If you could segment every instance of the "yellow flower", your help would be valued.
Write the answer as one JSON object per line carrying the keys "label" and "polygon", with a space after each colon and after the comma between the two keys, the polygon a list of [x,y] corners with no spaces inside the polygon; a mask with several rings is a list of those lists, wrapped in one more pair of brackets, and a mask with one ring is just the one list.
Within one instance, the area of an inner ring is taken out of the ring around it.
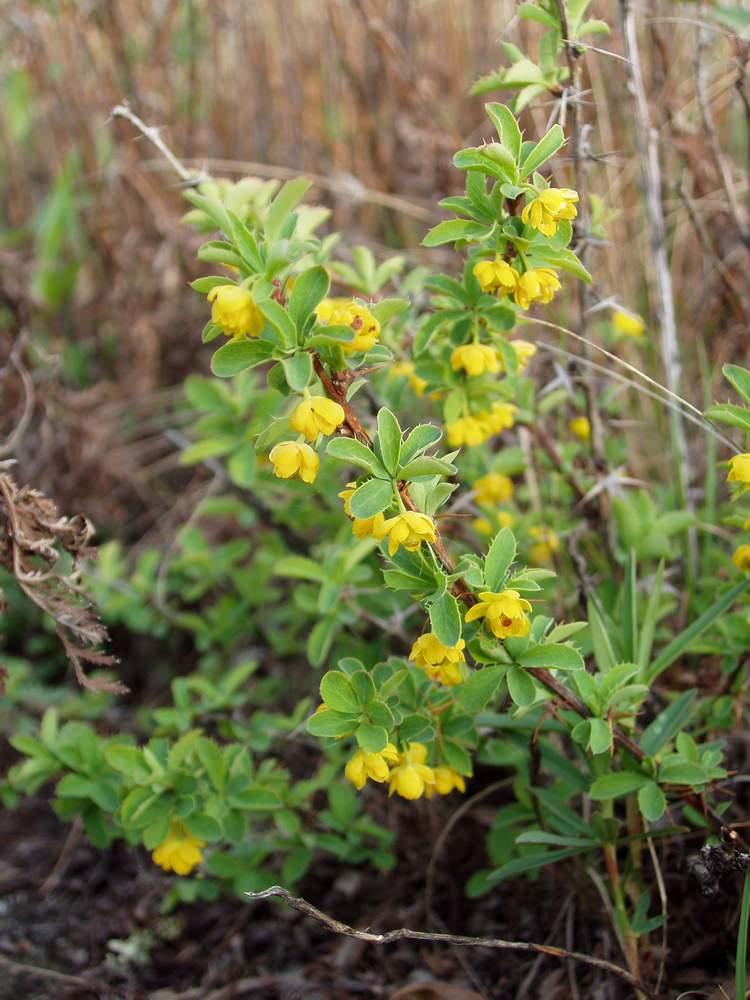
{"label": "yellow flower", "polygon": [[188,833],[182,824],[172,821],[170,832],[161,845],[152,852],[152,860],[165,871],[173,871],[179,875],[186,875],[203,860],[201,850],[204,846],[204,842]]}
{"label": "yellow flower", "polygon": [[568,426],[571,433],[577,437],[583,442],[589,442],[591,435],[591,430],[590,423],[587,417],[583,416],[579,416],[570,420]]}
{"label": "yellow flower", "polygon": [[293,430],[304,435],[310,441],[315,441],[320,434],[331,435],[345,420],[344,408],[338,403],[324,396],[318,396],[304,399],[295,407],[290,417],[290,424]]}
{"label": "yellow flower", "polygon": [[238,285],[228,284],[215,286],[208,293],[207,298],[212,304],[212,320],[226,335],[239,338],[246,334],[254,338],[262,332],[264,325],[264,317],[256,305],[249,291]]}
{"label": "yellow flower", "polygon": [[482,618],[496,637],[502,639],[509,637],[525,636],[529,631],[530,623],[526,613],[532,609],[529,601],[521,597],[516,590],[507,589],[499,593],[489,592],[480,593],[480,602],[470,608],[465,617],[466,623]]}
{"label": "yellow flower", "polygon": [[497,292],[499,297],[512,293],[515,289],[519,277],[518,272],[498,255],[494,261],[483,260],[474,265],[473,272],[480,285],[481,290],[486,293],[492,293]]}
{"label": "yellow flower", "polygon": [[517,358],[519,372],[524,371],[532,357],[537,353],[537,349],[536,345],[520,339],[515,339],[508,342],[514,348]]}
{"label": "yellow flower", "polygon": [[480,504],[489,505],[510,500],[513,495],[514,488],[512,479],[508,476],[500,473],[489,473],[476,481],[473,485],[476,501]]}
{"label": "yellow flower", "polygon": [[561,288],[560,282],[555,272],[547,267],[527,270],[519,279],[514,294],[515,301],[521,308],[526,309],[535,301],[539,301],[543,303],[549,303],[553,299],[555,292]]}
{"label": "yellow flower", "polygon": [[319,456],[307,443],[287,441],[278,443],[270,452],[269,457],[272,464],[274,475],[280,478],[288,479],[298,475],[305,482],[309,484],[315,481],[320,465]]}
{"label": "yellow flower", "polygon": [[431,798],[434,793],[441,795],[448,795],[455,789],[463,793],[465,792],[465,781],[463,776],[453,768],[448,766],[440,766],[433,769],[435,778],[435,782],[433,786],[429,786],[425,789],[426,797]]}
{"label": "yellow flower", "polygon": [[352,517],[350,506],[350,501],[353,494],[357,488],[356,483],[348,483],[345,489],[336,495],[344,501],[344,511],[347,516]]}
{"label": "yellow flower", "polygon": [[554,561],[554,556],[560,549],[560,542],[558,536],[550,529],[543,526],[534,526],[529,529],[529,535],[536,540],[536,544],[532,545],[530,549],[530,559],[537,565],[550,563]]}
{"label": "yellow flower", "polygon": [[475,343],[455,347],[451,355],[451,366],[454,371],[465,370],[468,375],[477,376],[486,372],[497,373],[500,367],[497,351],[491,346]]}
{"label": "yellow flower", "polygon": [[341,326],[350,326],[355,334],[350,342],[343,342],[339,345],[345,353],[364,353],[372,349],[379,337],[381,328],[380,324],[367,307],[358,304],[352,299],[335,298],[322,300],[315,310],[318,320],[326,325]]}
{"label": "yellow flower", "polygon": [[389,373],[389,378],[406,377],[409,385],[414,393],[418,397],[422,397],[425,389],[427,385],[427,381],[416,374],[413,362],[409,361],[403,361],[397,363],[390,368]]}
{"label": "yellow flower", "polygon": [[555,235],[559,221],[574,219],[578,213],[575,204],[580,200],[577,192],[571,189],[550,188],[541,192],[524,207],[521,217],[524,224],[528,224],[549,238]]}
{"label": "yellow flower", "polygon": [[398,794],[406,799],[413,800],[420,798],[424,793],[427,787],[435,784],[435,777],[433,769],[425,764],[427,757],[427,747],[423,744],[412,742],[406,752],[399,755],[399,764],[391,769],[389,776],[389,795]]}
{"label": "yellow flower", "polygon": [[408,657],[419,668],[425,670],[430,679],[449,687],[458,684],[463,680],[460,665],[464,660],[465,641],[461,638],[455,646],[445,646],[432,632],[421,636],[415,641]]}
{"label": "yellow flower", "polygon": [[361,539],[372,537],[381,541],[387,534],[386,522],[383,513],[381,512],[369,518],[352,518],[352,531],[355,536]]}
{"label": "yellow flower", "polygon": [[729,471],[727,477],[727,482],[738,482],[743,484],[743,493],[750,485],[750,453],[746,453],[734,456],[729,461]]}
{"label": "yellow flower", "polygon": [[640,338],[645,329],[645,324],[641,317],[635,314],[621,310],[616,310],[612,316],[612,325],[617,332],[623,335],[635,338]]}
{"label": "yellow flower", "polygon": [[382,751],[376,752],[367,752],[359,749],[345,765],[345,776],[359,791],[363,788],[368,778],[379,783],[385,782],[389,775],[389,762],[397,763],[399,759],[398,752],[393,744],[388,743]]}
{"label": "yellow flower", "polygon": [[422,542],[434,543],[436,539],[436,528],[431,518],[422,513],[411,511],[406,511],[389,518],[384,524],[384,529],[389,541],[388,547],[389,555],[393,556],[401,545],[409,551],[416,551],[420,546]]}
{"label": "yellow flower", "polygon": [[448,444],[452,447],[459,447],[464,445],[473,446],[483,443],[491,436],[491,432],[485,420],[471,416],[466,416],[447,424],[446,428]]}
{"label": "yellow flower", "polygon": [[491,410],[489,414],[480,414],[484,418],[492,434],[498,434],[505,430],[513,427],[514,422],[514,418],[518,408],[513,404],[497,401],[492,404]]}
{"label": "yellow flower", "polygon": [[[490,535],[494,534],[496,529],[492,524],[489,519],[483,517],[481,518],[475,518],[472,522],[472,527],[479,533],[485,535]],[[514,518],[512,514],[506,511],[500,510],[493,514],[501,528],[508,527],[512,527],[514,523]]]}
{"label": "yellow flower", "polygon": [[736,549],[732,557],[732,561],[739,571],[750,572],[750,545],[746,544],[742,544]]}

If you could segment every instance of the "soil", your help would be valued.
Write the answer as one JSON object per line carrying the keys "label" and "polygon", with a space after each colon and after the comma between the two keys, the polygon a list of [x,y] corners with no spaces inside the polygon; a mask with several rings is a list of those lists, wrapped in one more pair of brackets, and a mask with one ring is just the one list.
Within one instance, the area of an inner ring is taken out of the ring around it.
{"label": "soil", "polygon": [[[0,815],[0,1000],[205,1000],[253,997],[271,1000],[478,1000],[548,1000],[620,1000],[633,995],[627,985],[593,968],[542,956],[405,941],[381,946],[335,935],[311,919],[277,902],[245,902],[231,898],[182,906],[166,917],[159,910],[169,883],[144,853],[119,844],[104,852],[95,850],[77,830],[60,823],[40,795]],[[501,885],[497,892],[478,900],[467,900],[462,889],[469,875],[484,863],[484,836],[496,804],[481,803],[454,831],[437,866],[432,920],[425,909],[425,876],[434,841],[457,802],[444,802],[444,815],[414,806],[394,812],[400,830],[398,867],[386,876],[365,868],[344,870],[331,858],[312,868],[298,893],[327,913],[355,927],[381,931],[403,926],[555,944],[624,965],[615,936],[590,877],[569,862],[554,866],[536,880],[517,879]],[[677,841],[659,848],[671,913],[663,997],[674,997],[693,988],[709,998],[731,969],[741,876],[730,877],[716,897],[705,898],[687,869],[686,857],[701,841]],[[644,972],[653,983],[660,957],[661,930],[653,934]]]}

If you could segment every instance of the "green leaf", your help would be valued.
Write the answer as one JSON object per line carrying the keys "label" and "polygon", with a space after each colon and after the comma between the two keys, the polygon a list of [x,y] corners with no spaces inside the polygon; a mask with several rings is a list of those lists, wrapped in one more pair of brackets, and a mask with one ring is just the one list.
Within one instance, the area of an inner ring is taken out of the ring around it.
{"label": "green leaf", "polygon": [[573,847],[563,849],[547,851],[539,853],[525,855],[511,861],[492,872],[487,879],[488,884],[495,885],[511,877],[546,866],[560,860],[590,851],[590,847]]}
{"label": "green leaf", "polygon": [[229,378],[270,359],[273,349],[272,345],[265,341],[255,340],[231,340],[216,351],[211,360],[211,372],[219,378]]}
{"label": "green leaf", "polygon": [[650,661],[661,598],[664,569],[664,561],[660,560],[653,582],[650,587],[649,599],[640,632],[637,649],[637,661],[641,674],[644,674]]}
{"label": "green leaf", "polygon": [[500,103],[492,102],[485,105],[485,110],[496,129],[502,143],[511,153],[516,163],[518,163],[520,156],[522,140],[521,132],[515,117],[508,107]]}
{"label": "green leaf", "polygon": [[537,668],[571,670],[581,670],[584,666],[584,661],[579,651],[572,646],[566,644],[550,643],[544,643],[530,646],[516,657],[517,663],[526,668]]}
{"label": "green leaf", "polygon": [[203,813],[197,813],[185,817],[184,822],[187,829],[190,834],[204,841],[215,841],[221,839],[222,835],[221,827],[215,819]]}
{"label": "green leaf", "polygon": [[446,590],[439,598],[431,603],[429,607],[429,615],[431,627],[440,642],[447,646],[455,646],[461,638],[461,616],[456,599]]}
{"label": "green leaf", "polygon": [[638,790],[648,783],[650,779],[642,774],[626,771],[610,772],[596,779],[589,789],[589,797],[596,801],[606,801],[621,796],[627,795]]}
{"label": "green leaf", "polygon": [[373,478],[368,480],[356,489],[349,500],[349,508],[353,517],[366,519],[373,516],[385,510],[393,501],[394,497],[392,484],[385,480]]}
{"label": "green leaf", "polygon": [[746,432],[750,432],[750,413],[745,408],[732,404],[723,404],[708,408],[705,412],[706,417],[715,421],[739,428]]}
{"label": "green leaf", "polygon": [[370,752],[379,752],[385,747],[388,741],[388,734],[385,728],[367,723],[361,723],[357,728],[355,732],[355,737],[360,748],[365,751]]}
{"label": "green leaf", "polygon": [[349,715],[331,711],[319,712],[312,715],[307,722],[307,729],[314,736],[321,738],[335,738],[352,735],[359,722],[359,709],[356,715]]}
{"label": "green leaf", "polygon": [[532,678],[522,669],[514,665],[508,668],[507,677],[508,691],[513,702],[520,707],[527,707],[533,704],[536,698],[536,687]]}
{"label": "green leaf", "polygon": [[694,689],[683,692],[665,709],[654,718],[644,731],[639,741],[639,746],[649,756],[654,756],[686,726],[693,713],[696,693]]}
{"label": "green leaf", "polygon": [[401,314],[409,308],[410,304],[409,300],[403,298],[392,297],[383,299],[375,305],[371,307],[370,311],[380,324],[384,326],[393,317]]}
{"label": "green leaf", "polygon": [[372,475],[378,475],[385,478],[388,474],[370,448],[358,441],[351,438],[337,437],[329,441],[326,448],[327,454],[343,462],[364,469]]}
{"label": "green leaf", "polygon": [[559,124],[554,124],[545,135],[528,153],[521,163],[521,179],[524,179],[554,155],[562,146],[565,142],[565,133]]}
{"label": "green leaf", "polygon": [[379,451],[379,455],[386,470],[393,476],[397,475],[401,446],[402,434],[400,426],[396,417],[388,408],[382,407],[377,414],[377,430],[376,447]]}
{"label": "green leaf", "polygon": [[592,754],[598,754],[609,752],[612,746],[612,736],[610,728],[605,720],[598,718],[592,718],[588,720],[589,730],[588,747]]}
{"label": "green leaf", "polygon": [[147,781],[151,774],[151,770],[145,763],[142,752],[137,747],[118,745],[114,745],[107,748],[104,755],[107,764],[115,770],[127,776],[137,783]]}
{"label": "green leaf", "polygon": [[308,351],[300,351],[289,357],[281,360],[288,386],[295,392],[301,392],[311,381],[313,374],[312,358]]}
{"label": "green leaf", "polygon": [[320,692],[323,702],[334,711],[350,715],[360,715],[360,705],[349,678],[343,673],[339,671],[329,671],[323,677],[320,684]]}
{"label": "green leaf", "polygon": [[612,669],[617,661],[611,642],[609,630],[603,619],[597,605],[592,599],[588,601],[588,616],[595,660],[600,671],[607,672]]}
{"label": "green leaf", "polygon": [[225,285],[232,285],[237,283],[233,280],[223,276],[205,276],[190,282],[190,287],[194,290],[202,294],[207,294],[215,287]]}
{"label": "green leaf", "polygon": [[485,558],[484,567],[485,580],[488,590],[498,592],[502,586],[508,571],[515,557],[516,551],[516,541],[513,533],[510,528],[505,527],[498,532],[492,542]]}
{"label": "green leaf", "polygon": [[659,769],[658,780],[660,784],[672,784],[693,786],[703,784],[709,779],[704,767],[697,763],[686,761],[665,764]]}
{"label": "green leaf", "polygon": [[321,300],[326,296],[329,286],[329,278],[325,269],[319,266],[310,269],[295,278],[294,285],[288,302],[288,311],[298,331],[302,333],[307,321]]}
{"label": "green leaf", "polygon": [[458,690],[459,700],[462,706],[468,713],[473,715],[483,710],[495,695],[507,671],[508,667],[499,665],[491,665],[474,671]]}
{"label": "green leaf", "polygon": [[[372,702],[375,696],[375,688],[372,680],[369,674],[364,670],[359,670],[355,671],[350,677],[351,684],[357,698],[359,706],[364,709]],[[344,661],[339,664],[343,665]]]}
{"label": "green leaf", "polygon": [[623,656],[630,661],[635,660],[637,649],[638,634],[637,605],[637,569],[635,552],[632,548],[629,553],[623,592],[622,613]]}
{"label": "green leaf", "polygon": [[450,462],[429,456],[422,455],[413,459],[398,470],[398,477],[408,481],[420,478],[430,478],[436,476],[450,476],[456,473],[456,467]]}
{"label": "green leaf", "polygon": [[233,450],[236,442],[230,439],[212,438],[205,438],[185,448],[180,455],[180,465],[193,465],[215,457],[225,455]]}
{"label": "green leaf", "polygon": [[279,576],[297,579],[302,579],[311,581],[322,582],[327,578],[327,572],[321,564],[307,557],[291,555],[280,558],[274,564],[274,573]]}
{"label": "green leaf", "polygon": [[408,435],[402,445],[400,459],[402,465],[406,465],[421,452],[438,442],[442,436],[442,429],[432,424],[419,424]]}
{"label": "green leaf", "polygon": [[264,229],[269,242],[278,238],[290,213],[294,210],[312,184],[308,179],[300,177],[286,182],[278,193],[269,207],[265,220]]}
{"label": "green leaf", "polygon": [[429,231],[422,241],[422,245],[426,247],[434,247],[448,243],[455,242],[460,239],[474,239],[478,240],[484,238],[488,232],[488,226],[469,221],[455,219],[442,222]]}
{"label": "green leaf", "polygon": [[571,835],[566,835],[556,834],[540,830],[530,830],[522,833],[516,839],[516,844],[545,844],[555,846],[595,847],[600,844],[596,839],[589,837],[578,837]]}
{"label": "green leaf", "polygon": [[266,812],[272,812],[282,808],[282,803],[278,795],[270,789],[258,786],[254,786],[245,789],[232,797],[232,804],[238,808],[249,811]]}
{"label": "green leaf", "polygon": [[638,792],[638,803],[639,809],[643,817],[648,821],[653,823],[659,820],[663,814],[666,808],[666,799],[659,786],[652,781],[642,787]]}
{"label": "green leaf", "polygon": [[288,348],[292,347],[297,343],[296,328],[287,310],[275,299],[267,298],[259,301],[257,305],[267,321],[279,335],[284,345]]}
{"label": "green leaf", "polygon": [[196,743],[195,748],[196,754],[215,790],[221,794],[224,790],[225,766],[222,753],[218,746],[211,740],[202,736]]}
{"label": "green leaf", "polygon": [[659,656],[653,661],[647,671],[646,681],[650,684],[680,656],[689,646],[696,639],[727,609],[731,606],[750,583],[750,577],[743,580],[726,592],[697,619],[666,646]]}

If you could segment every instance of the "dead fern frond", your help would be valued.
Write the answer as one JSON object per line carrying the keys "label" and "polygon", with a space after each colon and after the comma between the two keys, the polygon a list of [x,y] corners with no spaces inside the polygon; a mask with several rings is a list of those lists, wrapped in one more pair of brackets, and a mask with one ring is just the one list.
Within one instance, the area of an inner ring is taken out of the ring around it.
{"label": "dead fern frond", "polygon": [[[118,661],[100,648],[109,641],[107,630],[98,617],[90,600],[80,585],[81,561],[91,553],[89,544],[94,528],[82,514],[71,518],[61,517],[54,502],[39,491],[26,487],[19,488],[9,473],[11,462],[0,462],[0,564],[9,570],[27,597],[54,620],[59,638],[80,684],[89,690],[123,693],[128,689],[119,682],[88,678],[84,664],[102,667],[112,666]],[[0,611],[2,607],[2,595],[0,591]]]}

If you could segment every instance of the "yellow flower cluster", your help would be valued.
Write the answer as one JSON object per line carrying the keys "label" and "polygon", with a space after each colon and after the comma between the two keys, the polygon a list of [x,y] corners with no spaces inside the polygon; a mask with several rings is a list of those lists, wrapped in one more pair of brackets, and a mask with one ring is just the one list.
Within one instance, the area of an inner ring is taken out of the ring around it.
{"label": "yellow flower cluster", "polygon": [[165,871],[173,871],[179,875],[186,875],[202,861],[202,849],[205,845],[203,841],[189,834],[182,824],[172,821],[170,832],[161,845],[152,852],[152,860]]}
{"label": "yellow flower cluster", "polygon": [[351,514],[350,503],[351,497],[356,489],[356,484],[350,483],[338,495],[344,502],[344,512],[352,519],[352,532],[359,538],[373,537],[378,540],[388,539],[388,550],[392,557],[401,545],[409,551],[416,551],[424,541],[431,544],[436,541],[436,528],[432,519],[423,513],[412,511],[405,511],[387,519],[382,512],[368,518],[356,518]]}
{"label": "yellow flower cluster", "polygon": [[530,601],[520,597],[518,592],[512,589],[506,589],[499,593],[489,592],[479,593],[480,601],[469,609],[465,617],[467,623],[482,618],[496,638],[502,639],[527,635],[530,627],[527,612],[531,610]]}
{"label": "yellow flower cluster", "polygon": [[518,370],[522,372],[527,366],[531,358],[537,353],[537,346],[521,339],[510,340],[509,343],[514,349],[517,357]]}
{"label": "yellow flower cluster", "polygon": [[744,453],[732,457],[729,461],[729,471],[727,477],[727,482],[741,484],[741,488],[740,492],[745,492],[750,486],[750,453]]}
{"label": "yellow flower cluster", "polygon": [[289,479],[298,476],[306,483],[310,484],[314,482],[319,470],[320,462],[319,456],[307,443],[287,441],[276,444],[269,454],[269,458],[273,466],[274,475],[280,478]]}
{"label": "yellow flower cluster", "polygon": [[393,378],[406,377],[409,385],[414,393],[418,397],[422,397],[425,389],[427,385],[427,381],[416,374],[414,363],[410,361],[401,361],[393,365],[389,370],[389,378]]}
{"label": "yellow flower cluster", "polygon": [[732,561],[736,568],[742,572],[750,572],[750,544],[741,544],[735,551],[732,557]]}
{"label": "yellow flower cluster", "polygon": [[345,766],[345,776],[359,791],[363,788],[368,778],[377,783],[384,783],[389,777],[389,763],[398,763],[399,755],[396,747],[389,742],[382,751],[376,752],[357,751]]}
{"label": "yellow flower cluster", "polygon": [[521,216],[522,222],[537,230],[547,237],[554,237],[560,220],[574,220],[577,214],[576,203],[580,200],[576,190],[566,189],[549,188],[541,192],[524,207]]}
{"label": "yellow flower cluster", "polygon": [[394,744],[388,743],[384,749],[378,752],[357,751],[345,766],[345,777],[360,791],[368,779],[378,783],[389,782],[389,795],[397,794],[409,800],[415,800],[425,794],[429,797],[436,792],[440,795],[448,795],[455,789],[465,792],[465,782],[463,776],[453,768],[446,766],[432,768],[425,763],[427,759],[427,748],[424,744],[411,742],[405,752],[399,753]]}
{"label": "yellow flower cluster", "polygon": [[409,654],[409,658],[419,668],[424,670],[429,678],[445,686],[451,686],[461,683],[463,679],[461,665],[464,661],[464,655],[465,641],[461,638],[455,646],[446,646],[431,632],[419,637],[414,643]]}
{"label": "yellow flower cluster", "polygon": [[530,557],[532,562],[537,565],[551,564],[554,560],[554,555],[560,551],[560,542],[558,536],[550,529],[544,526],[533,526],[529,528],[529,535],[535,540],[535,544],[530,547]]}
{"label": "yellow flower cluster", "polygon": [[512,479],[507,475],[500,473],[490,473],[474,481],[473,489],[477,503],[481,505],[491,506],[497,503],[506,502],[512,498],[514,488]]}
{"label": "yellow flower cluster", "polygon": [[472,446],[482,444],[491,437],[513,426],[515,414],[517,410],[516,405],[497,401],[492,404],[490,412],[483,411],[474,415],[468,415],[446,424],[447,441],[451,447]]}
{"label": "yellow flower cluster", "polygon": [[211,320],[228,336],[239,338],[244,336],[257,337],[262,332],[265,319],[253,300],[251,293],[240,285],[227,284],[216,286],[209,291],[207,297],[212,306]]}
{"label": "yellow flower cluster", "polygon": [[545,304],[550,302],[561,287],[560,282],[555,271],[545,267],[528,269],[522,274],[509,264],[497,256],[495,261],[479,261],[472,270],[479,282],[482,291],[492,294],[496,293],[499,298],[512,294],[514,300],[521,308],[527,309],[535,300]]}
{"label": "yellow flower cluster", "polygon": [[345,419],[344,409],[340,404],[324,396],[305,398],[295,407],[290,417],[290,424],[292,429],[303,435],[310,441],[315,441],[321,433],[327,436],[333,434]]}
{"label": "yellow flower cluster", "polygon": [[316,308],[315,312],[319,321],[327,326],[350,326],[354,334],[350,342],[344,342],[340,345],[345,354],[364,353],[372,349],[378,340],[381,329],[380,324],[367,307],[359,304],[352,299],[335,298],[331,299],[323,299]]}
{"label": "yellow flower cluster", "polygon": [[616,310],[612,316],[612,325],[617,333],[637,339],[641,337],[645,329],[645,323],[639,316],[623,310]]}
{"label": "yellow flower cluster", "polygon": [[[480,534],[487,536],[493,535],[496,531],[496,529],[487,517],[477,517],[472,522],[472,527]],[[514,523],[514,517],[510,512],[499,510],[494,515],[500,527],[512,527]]]}
{"label": "yellow flower cluster", "polygon": [[451,366],[454,371],[464,370],[469,376],[478,376],[488,372],[495,375],[500,369],[500,363],[497,350],[490,346],[477,343],[473,343],[456,347],[451,354]]}
{"label": "yellow flower cluster", "polygon": [[585,416],[579,416],[570,420],[568,426],[571,433],[585,443],[589,441],[591,436],[591,429],[589,419]]}

